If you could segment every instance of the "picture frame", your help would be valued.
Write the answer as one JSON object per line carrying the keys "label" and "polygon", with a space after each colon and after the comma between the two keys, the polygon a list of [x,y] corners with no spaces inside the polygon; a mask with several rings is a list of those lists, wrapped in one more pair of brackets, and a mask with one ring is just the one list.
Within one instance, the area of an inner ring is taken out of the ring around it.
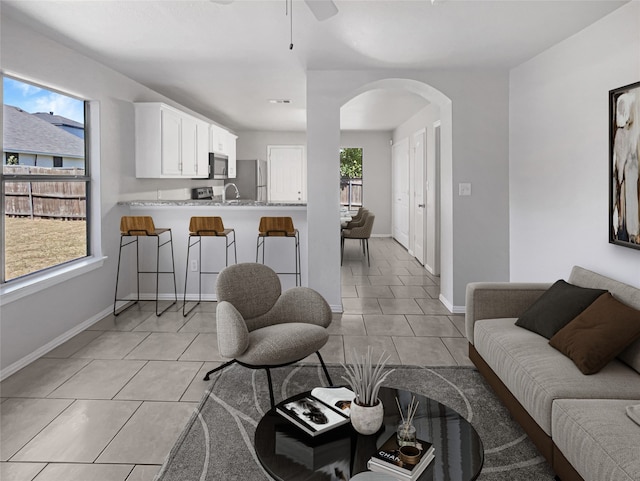
{"label": "picture frame", "polygon": [[640,176],[639,172],[640,148],[640,81],[632,84],[617,88],[609,91],[609,243],[640,250]]}

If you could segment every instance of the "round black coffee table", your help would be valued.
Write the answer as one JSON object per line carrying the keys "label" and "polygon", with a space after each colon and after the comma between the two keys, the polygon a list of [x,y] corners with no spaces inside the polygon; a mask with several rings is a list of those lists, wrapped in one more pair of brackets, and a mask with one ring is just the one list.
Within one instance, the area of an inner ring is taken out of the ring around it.
{"label": "round black coffee table", "polygon": [[[419,403],[414,422],[417,429],[417,437],[433,444],[435,448],[435,459],[418,479],[422,481],[473,481],[480,475],[484,460],[483,444],[475,429],[460,414],[435,400],[403,390],[381,388],[379,396],[384,405],[384,424],[379,432],[370,436],[358,435],[349,423],[314,438],[303,432],[272,409],[266,413],[257,426],[255,434],[255,448],[259,460],[267,472],[278,481],[310,480],[323,481],[345,481],[359,473],[367,470],[367,462],[380,445],[395,432],[400,417],[395,400],[396,396],[403,406],[407,406],[414,394]],[[306,392],[291,398],[301,397],[310,393]]]}

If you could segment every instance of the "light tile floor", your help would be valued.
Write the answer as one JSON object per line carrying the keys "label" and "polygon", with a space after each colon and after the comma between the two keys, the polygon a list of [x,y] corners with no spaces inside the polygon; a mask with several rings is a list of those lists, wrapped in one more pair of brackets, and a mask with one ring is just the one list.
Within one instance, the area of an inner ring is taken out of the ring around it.
{"label": "light tile floor", "polygon": [[[157,319],[153,303],[141,303],[116,318],[110,315],[4,381],[0,385],[0,480],[5,481],[151,481],[203,395],[208,383],[202,380],[204,374],[225,360],[218,354],[215,327],[215,303],[202,303],[186,318],[182,318],[181,305]],[[321,352],[328,364],[352,359],[354,350],[359,353],[372,345],[375,355],[385,350],[393,364],[441,366],[470,365],[464,335],[464,316],[450,314],[438,300],[439,279],[430,275],[396,242],[387,238],[370,239],[371,267],[367,265],[356,242],[347,243],[342,271],[343,315],[335,315],[330,328],[330,340]],[[316,362],[315,356],[304,361]]]}

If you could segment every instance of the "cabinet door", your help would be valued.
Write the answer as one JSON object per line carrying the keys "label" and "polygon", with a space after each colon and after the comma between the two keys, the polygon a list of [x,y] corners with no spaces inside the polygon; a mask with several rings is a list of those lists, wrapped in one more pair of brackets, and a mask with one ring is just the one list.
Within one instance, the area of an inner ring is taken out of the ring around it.
{"label": "cabinet door", "polygon": [[237,137],[231,133],[227,133],[228,139],[227,145],[228,147],[228,178],[236,178],[236,141]]}
{"label": "cabinet door", "polygon": [[182,129],[181,152],[182,158],[181,173],[183,176],[194,177],[197,172],[197,120],[188,116],[183,116],[181,124]]}
{"label": "cabinet door", "polygon": [[209,174],[209,124],[202,122],[197,122],[197,149],[196,153],[197,163],[197,168],[196,177],[200,177],[207,178]]}
{"label": "cabinet door", "polygon": [[227,138],[228,132],[225,130],[215,125],[211,125],[211,139],[210,146],[211,152],[220,153],[227,155],[228,154],[227,147]]}
{"label": "cabinet door", "polygon": [[171,110],[161,109],[161,162],[163,175],[181,175],[181,118],[179,114]]}

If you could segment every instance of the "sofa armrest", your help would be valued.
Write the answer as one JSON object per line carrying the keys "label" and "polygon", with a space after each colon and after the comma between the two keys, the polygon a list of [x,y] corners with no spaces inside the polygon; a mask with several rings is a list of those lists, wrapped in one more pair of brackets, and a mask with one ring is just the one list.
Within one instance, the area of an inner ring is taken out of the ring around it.
{"label": "sofa armrest", "polygon": [[543,294],[552,284],[548,283],[481,282],[467,284],[466,301],[465,326],[467,339],[473,344],[474,336],[474,325],[477,320],[499,318],[517,318]]}

